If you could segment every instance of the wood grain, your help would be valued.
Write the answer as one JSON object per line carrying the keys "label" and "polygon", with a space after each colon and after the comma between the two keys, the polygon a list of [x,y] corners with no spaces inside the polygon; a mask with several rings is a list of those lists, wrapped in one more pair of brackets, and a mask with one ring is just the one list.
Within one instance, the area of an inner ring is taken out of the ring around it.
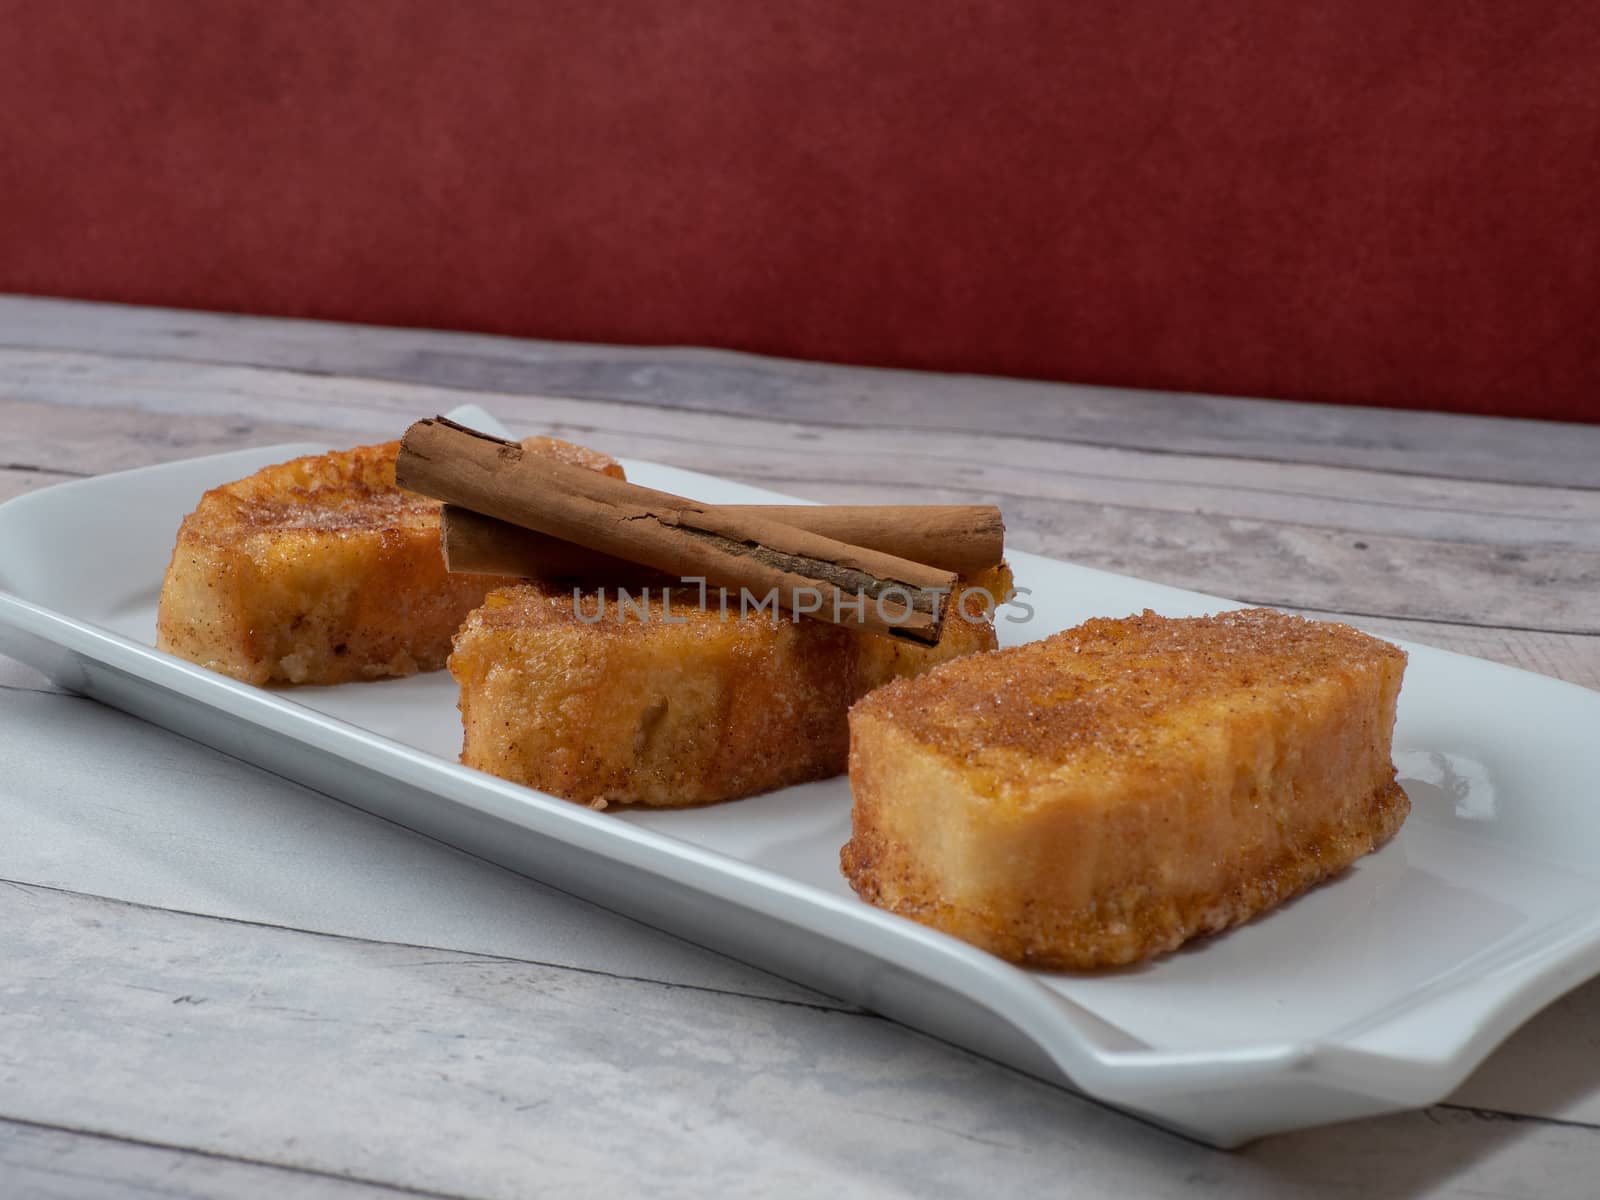
{"label": "wood grain", "polygon": [[1289,609],[1310,617],[1342,621],[1380,637],[1410,641],[1490,660],[1600,690],[1600,637],[1546,633],[1419,620],[1396,619],[1310,609]]}
{"label": "wood grain", "polygon": [[207,1154],[190,1148],[158,1145],[100,1132],[61,1128],[0,1118],[0,1176],[8,1195],[43,1200],[115,1195],[130,1200],[213,1200],[219,1196],[292,1195],[298,1200],[394,1200],[405,1197],[428,1196],[450,1200],[446,1193],[393,1188],[324,1173],[293,1169],[234,1157]]}
{"label": "wood grain", "polygon": [[28,1088],[8,1095],[12,1120],[99,1132],[144,1143],[193,1146],[203,1154],[434,1192],[490,1198],[548,1194],[796,1194],[972,1196],[1004,1180],[1010,1195],[1049,1194],[1071,1178],[1075,1194],[1180,1197],[1583,1195],[1597,1131],[1548,1123],[1495,1120],[1447,1107],[1273,1139],[1229,1156],[1181,1140],[877,1018],[700,995],[689,1005],[676,990],[645,982],[598,979],[541,966],[237,925],[40,889],[0,887],[0,917],[9,967],[0,1044],[27,1047]]}
{"label": "wood grain", "polygon": [[[0,1179],[33,1194],[521,1196],[531,1190],[948,1195],[1058,1190],[1066,1179],[1083,1195],[1298,1197],[1590,1196],[1600,1122],[1600,1076],[1586,1052],[1600,1026],[1600,983],[1582,987],[1527,1025],[1446,1106],[1273,1139],[1231,1156],[1195,1147],[1026,1078],[473,861],[87,701],[42,695],[39,676],[0,660],[0,751],[8,821],[0,862],[26,865],[20,886],[0,883]],[[595,347],[0,297],[0,499],[81,475],[292,439],[348,444],[394,438],[410,419],[476,400],[521,434],[542,432],[822,500],[1001,504],[1015,546],[1193,588],[1260,601],[1600,687],[1600,428],[857,370],[692,350]],[[253,848],[276,872],[242,872],[206,832],[232,806],[260,822]],[[461,912],[405,911],[405,890],[385,870],[438,880]],[[313,928],[314,933],[165,910],[186,894],[201,911]],[[454,949],[404,944],[404,930],[427,924]],[[151,908],[88,896],[98,882]],[[402,896],[366,913],[356,896]],[[100,856],[84,829],[124,852]],[[122,789],[162,803],[121,804]]]}
{"label": "wood grain", "polygon": [[57,483],[81,477],[75,473],[47,470],[29,467],[0,467],[0,501],[4,500]]}
{"label": "wood grain", "polygon": [[320,441],[336,433],[345,440],[351,435],[319,423],[296,424],[265,419],[256,413],[230,411],[219,405],[216,412],[190,412],[178,421],[122,404],[68,406],[52,403],[30,403],[12,398],[23,385],[0,369],[0,429],[5,429],[4,465],[75,475],[93,475],[279,442]]}
{"label": "wood grain", "polygon": [[[419,414],[460,403],[465,395],[492,408],[506,423],[603,443],[611,452],[720,473],[743,470],[782,485],[944,487],[1040,500],[1107,499],[1137,507],[1201,509],[1231,516],[1279,516],[1347,527],[1434,536],[1471,536],[1478,515],[1527,521],[1508,532],[1549,542],[1598,545],[1591,526],[1600,511],[1600,495],[1576,488],[1484,483],[1401,475],[1367,468],[1299,466],[1257,460],[1046,443],[1000,430],[958,437],[918,428],[867,434],[814,422],[675,412],[604,400],[458,391],[423,385],[387,385],[361,379],[308,377],[291,372],[64,353],[0,350],[0,401],[45,407],[78,406],[181,416],[172,426],[187,448],[199,443],[180,428],[195,420],[203,434],[218,425],[238,430],[239,444],[260,444],[271,430],[317,429],[359,439],[393,439]],[[147,415],[140,436],[150,437],[164,426]],[[263,410],[274,414],[271,427],[260,421]]]}
{"label": "wood grain", "polygon": [[441,947],[605,977],[640,977],[667,986],[811,1007],[854,1007],[480,860],[108,707],[74,696],[0,692],[5,737],[0,737],[0,879],[108,896],[240,922],[426,948]]}
{"label": "wood grain", "polygon": [[[826,427],[666,413],[595,401],[483,396],[519,433],[554,432],[621,454],[646,457],[839,502],[895,503],[912,496],[950,503],[1000,503],[1006,512],[1012,545],[1103,568],[1262,603],[1444,628],[1493,627],[1494,656],[1537,670],[1552,666],[1550,634],[1590,634],[1600,629],[1595,583],[1600,577],[1600,492],[1393,476],[1381,472],[1076,448],[1062,454],[1024,439],[998,435],[953,439],[902,431],[883,444],[864,446],[857,435]],[[51,355],[16,357],[0,379],[0,419],[32,430],[21,451],[46,468],[113,469],[134,460],[176,457],[210,448],[311,436],[350,442],[386,437],[417,412],[449,406],[460,394],[352,380],[311,380],[281,372]],[[1600,674],[1600,642],[1565,641],[1558,674],[1590,686]],[[1532,632],[1538,649],[1516,658],[1521,632]],[[1475,635],[1446,634],[1442,645],[1468,647]],[[274,410],[282,419],[266,425],[249,413]],[[192,431],[164,443],[160,429]],[[235,418],[216,410],[225,402],[243,411]]]}
{"label": "wood grain", "polygon": [[87,350],[103,354],[282,367],[314,373],[432,384],[469,391],[614,399],[652,408],[772,420],[801,420],[864,429],[932,428],[951,434],[987,433],[998,425],[1030,439],[1297,463],[1319,463],[1468,479],[1600,488],[1600,426],[1558,426],[1553,423],[1138,391],[830,366],[716,351],[571,345],[446,332],[381,328],[0,296],[0,345]]}
{"label": "wood grain", "polygon": [[11,691],[26,691],[50,694],[58,694],[62,691],[34,669],[14,660],[0,656],[0,689]]}

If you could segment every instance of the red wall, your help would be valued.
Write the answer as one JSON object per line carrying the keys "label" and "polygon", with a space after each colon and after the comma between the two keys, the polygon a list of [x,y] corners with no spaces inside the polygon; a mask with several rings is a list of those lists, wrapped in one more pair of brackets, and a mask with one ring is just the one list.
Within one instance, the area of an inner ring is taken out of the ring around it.
{"label": "red wall", "polygon": [[0,2],[0,290],[606,341],[714,344],[805,357],[1161,387],[1600,420],[1600,5],[1566,2],[1083,0],[976,3],[532,2]]}

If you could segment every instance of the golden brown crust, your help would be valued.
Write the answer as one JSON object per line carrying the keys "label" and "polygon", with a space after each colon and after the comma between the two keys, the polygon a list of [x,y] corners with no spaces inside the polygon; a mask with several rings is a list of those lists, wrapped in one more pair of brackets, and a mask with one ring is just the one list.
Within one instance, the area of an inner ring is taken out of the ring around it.
{"label": "golden brown crust", "polygon": [[1204,619],[1174,620],[1153,616],[1093,621],[1038,643],[939,668],[917,681],[891,684],[857,704],[851,714],[852,837],[840,854],[842,869],[862,898],[966,939],[1011,960],[1049,967],[1080,968],[1136,962],[1247,919],[1344,868],[1394,835],[1409,808],[1388,756],[1404,653],[1357,630],[1251,609]]}
{"label": "golden brown crust", "polygon": [[[439,547],[439,502],[396,488],[394,466],[398,442],[294,459],[207,492],[181,526],[163,585],[157,623],[157,648],[250,683],[331,684],[439,669],[448,655],[451,637],[465,615],[492,589],[509,580],[447,574]],[[535,450],[620,476],[621,470],[612,460],[580,447],[543,438],[528,442]]]}
{"label": "golden brown crust", "polygon": [[[463,763],[581,803],[684,807],[730,800],[842,772],[848,753],[847,710],[852,701],[883,682],[995,644],[992,621],[950,621],[939,647],[923,648],[824,623],[738,614],[736,599],[725,621],[715,601],[701,610],[697,589],[671,590],[671,623],[664,621],[660,588],[650,589],[650,621],[619,613],[612,590],[599,621],[579,620],[573,590],[528,583],[495,592],[466,620],[448,664],[461,686]],[[602,613],[595,595],[587,592],[576,603],[588,618]]]}
{"label": "golden brown crust", "polygon": [[582,445],[547,436],[537,436],[524,439],[520,442],[526,451],[574,466],[580,467],[618,479],[624,478],[624,471],[620,464],[610,456]]}

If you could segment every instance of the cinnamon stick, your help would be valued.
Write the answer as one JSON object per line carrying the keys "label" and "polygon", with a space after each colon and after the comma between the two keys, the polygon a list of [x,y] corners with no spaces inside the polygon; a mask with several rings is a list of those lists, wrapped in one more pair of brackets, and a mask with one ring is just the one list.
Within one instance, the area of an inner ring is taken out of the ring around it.
{"label": "cinnamon stick", "polygon": [[[717,511],[777,521],[853,545],[971,576],[999,564],[1003,560],[1004,528],[999,509],[991,506],[939,506],[754,505],[748,506],[717,506]],[[623,560],[448,503],[441,517],[442,544],[447,568],[453,572],[547,580],[627,578],[633,565]]]}
{"label": "cinnamon stick", "polygon": [[440,417],[415,422],[403,438],[396,466],[396,483],[405,488],[629,561],[688,578],[704,577],[711,586],[746,590],[759,602],[771,597],[785,611],[925,644],[939,641],[946,599],[956,580],[955,573],[839,541],[769,519],[733,514],[530,453],[516,443],[482,434]]}

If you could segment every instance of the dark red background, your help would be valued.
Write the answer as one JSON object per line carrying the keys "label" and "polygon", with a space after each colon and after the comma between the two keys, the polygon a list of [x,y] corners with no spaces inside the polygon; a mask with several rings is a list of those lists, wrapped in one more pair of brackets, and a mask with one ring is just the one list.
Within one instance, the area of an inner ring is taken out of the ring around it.
{"label": "dark red background", "polygon": [[590,340],[711,344],[805,357],[1184,389],[1600,420],[1600,5],[1566,2],[1085,0],[988,3],[531,2],[0,2],[0,290]]}

